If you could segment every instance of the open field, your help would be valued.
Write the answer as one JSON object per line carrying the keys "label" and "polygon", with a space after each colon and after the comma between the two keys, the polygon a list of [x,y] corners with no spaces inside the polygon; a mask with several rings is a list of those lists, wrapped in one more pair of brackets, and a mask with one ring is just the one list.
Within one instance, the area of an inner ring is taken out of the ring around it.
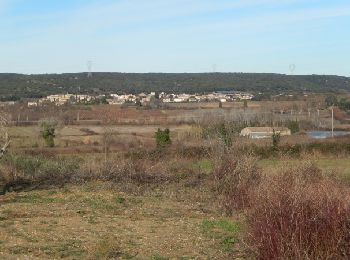
{"label": "open field", "polygon": [[[91,148],[93,151],[97,147],[101,146],[103,135],[106,133],[113,135],[113,142],[110,146],[115,146],[115,149],[123,150],[125,144],[131,144],[135,146],[154,146],[154,134],[158,128],[162,128],[165,126],[157,125],[147,125],[142,127],[129,125],[111,126],[104,126],[92,125],[82,126],[70,125],[57,129],[57,132],[55,140],[55,147],[62,148],[73,149],[76,147],[84,147],[87,149]],[[41,147],[45,147],[44,141],[40,134],[41,129],[37,126],[28,126],[24,127],[14,126],[8,129],[10,137],[12,140],[12,146],[14,149],[19,148],[31,148],[35,149]],[[180,133],[188,131],[191,127],[185,124],[183,125],[170,125],[168,126],[172,133],[173,138],[175,141]]]}
{"label": "open field", "polygon": [[134,195],[119,191],[117,186],[112,186],[105,183],[92,183],[82,186],[67,186],[61,189],[53,189],[14,194],[9,194],[0,198],[1,209],[0,214],[1,247],[0,252],[0,259],[23,259],[30,258],[40,259],[57,258],[80,259],[107,259],[111,258],[132,259],[192,259],[196,258],[217,259],[226,259],[233,254],[239,257],[239,231],[241,227],[240,223],[231,218],[226,218],[220,215],[208,196],[211,193],[198,189],[185,189],[179,190],[174,187],[149,191],[142,195]]}
{"label": "open field", "polygon": [[10,121],[15,125],[25,125],[36,124],[39,119],[53,117],[58,118],[67,125],[72,124],[85,125],[90,124],[111,124],[152,125],[183,124],[196,122],[208,114],[214,114],[219,117],[224,115],[231,117],[240,114],[245,114],[248,119],[253,115],[265,114],[272,115],[274,114],[276,119],[281,118],[285,120],[298,119],[307,119],[316,118],[326,119],[330,117],[330,113],[326,108],[321,97],[310,97],[305,100],[295,101],[249,101],[246,108],[243,102],[227,102],[222,104],[221,109],[218,102],[188,103],[180,103],[166,104],[165,108],[150,109],[139,107],[122,107],[118,105],[67,106],[29,107],[18,105],[7,108],[3,108],[4,112],[8,113]]}

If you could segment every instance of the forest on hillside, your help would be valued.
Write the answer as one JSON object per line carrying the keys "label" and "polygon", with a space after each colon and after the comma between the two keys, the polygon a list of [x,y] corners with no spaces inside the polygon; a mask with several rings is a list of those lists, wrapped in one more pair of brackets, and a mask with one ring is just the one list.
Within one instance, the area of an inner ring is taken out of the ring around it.
{"label": "forest on hillside", "polygon": [[247,91],[255,93],[273,94],[286,93],[300,93],[304,92],[323,93],[337,93],[346,91],[350,91],[350,78],[341,76],[321,75],[294,75],[251,73],[93,73],[92,77],[88,77],[86,73],[52,74],[27,75],[21,74],[0,74],[0,96],[1,100],[18,100],[22,98],[38,98],[52,94],[63,93],[93,93],[97,94],[120,93],[161,92],[161,91],[179,93],[179,92],[198,93],[226,90]]}

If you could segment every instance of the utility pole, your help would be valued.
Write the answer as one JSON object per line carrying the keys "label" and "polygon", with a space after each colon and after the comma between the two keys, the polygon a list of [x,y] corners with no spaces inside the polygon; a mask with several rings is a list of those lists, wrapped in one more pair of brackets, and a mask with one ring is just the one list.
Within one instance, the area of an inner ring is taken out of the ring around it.
{"label": "utility pole", "polygon": [[332,115],[332,139],[334,136],[334,108],[332,105],[331,109]]}

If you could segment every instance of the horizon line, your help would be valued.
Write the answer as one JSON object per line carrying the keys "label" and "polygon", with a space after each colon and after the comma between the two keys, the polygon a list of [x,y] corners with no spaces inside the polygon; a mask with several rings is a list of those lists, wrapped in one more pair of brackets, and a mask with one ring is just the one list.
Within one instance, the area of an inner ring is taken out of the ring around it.
{"label": "horizon line", "polygon": [[[316,73],[308,74],[292,74],[273,72],[209,72],[211,71],[205,72],[128,72],[108,71],[100,71],[96,72],[92,72],[92,74],[114,73],[121,74],[264,74],[290,76],[330,76],[343,77],[350,78],[350,75],[330,74],[314,74]],[[90,72],[86,71],[82,71],[78,72],[58,72],[44,73],[46,72],[38,73],[29,73],[7,72],[0,72],[0,75],[3,74],[24,75],[29,76],[38,75],[55,75],[76,74],[87,74]]]}

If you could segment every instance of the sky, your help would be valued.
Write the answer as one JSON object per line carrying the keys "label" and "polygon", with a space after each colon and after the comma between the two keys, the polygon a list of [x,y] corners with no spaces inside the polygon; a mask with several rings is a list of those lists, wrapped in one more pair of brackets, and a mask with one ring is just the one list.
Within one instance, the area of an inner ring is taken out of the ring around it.
{"label": "sky", "polygon": [[350,0],[344,0],[110,0],[0,0],[0,73],[23,73],[27,74],[81,72],[88,70],[88,60],[92,65],[92,71],[97,72],[195,72],[249,72],[295,74],[326,74],[350,76]]}

